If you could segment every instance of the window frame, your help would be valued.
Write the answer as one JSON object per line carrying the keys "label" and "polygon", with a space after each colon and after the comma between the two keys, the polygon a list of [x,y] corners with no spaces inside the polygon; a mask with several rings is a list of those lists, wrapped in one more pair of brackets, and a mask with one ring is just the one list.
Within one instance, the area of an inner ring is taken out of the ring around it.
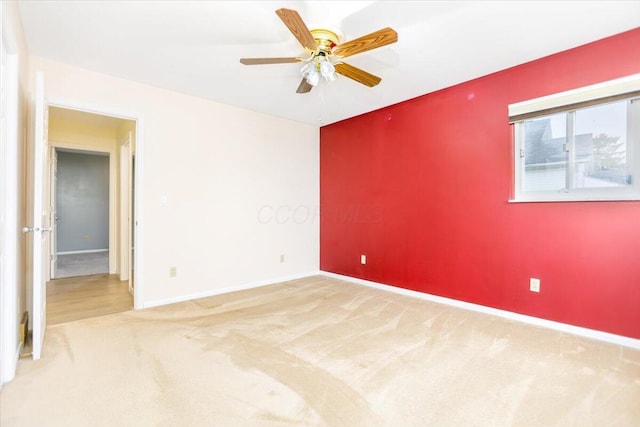
{"label": "window frame", "polygon": [[[631,100],[631,109],[627,108],[627,115],[640,117],[640,73],[624,78],[509,105],[509,121],[512,126],[514,174],[512,199],[508,202],[561,202],[584,201],[613,201],[640,200],[640,120],[627,120],[627,162],[633,178],[632,185],[619,188],[614,187],[596,188],[570,188],[574,178],[575,156],[574,126],[576,111],[589,107],[625,100]],[[566,187],[560,190],[524,191],[524,173],[525,167],[524,146],[524,122],[531,119],[547,117],[561,113],[567,113],[567,136],[566,147],[568,151],[566,173]]]}

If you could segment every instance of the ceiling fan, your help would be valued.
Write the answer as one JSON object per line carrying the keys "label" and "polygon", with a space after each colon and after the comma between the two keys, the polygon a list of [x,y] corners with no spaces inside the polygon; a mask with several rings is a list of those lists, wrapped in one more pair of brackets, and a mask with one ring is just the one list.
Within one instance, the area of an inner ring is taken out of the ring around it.
{"label": "ceiling fan", "polygon": [[345,76],[369,87],[375,86],[381,82],[381,78],[349,64],[342,62],[343,58],[397,42],[397,34],[392,28],[385,28],[342,44],[342,36],[339,31],[320,28],[309,30],[298,13],[294,10],[280,8],[276,13],[302,46],[309,57],[240,58],[240,63],[247,65],[256,65],[305,62],[301,70],[303,77],[296,93],[309,93],[314,86],[318,84],[321,77],[329,81],[335,80],[335,73]]}

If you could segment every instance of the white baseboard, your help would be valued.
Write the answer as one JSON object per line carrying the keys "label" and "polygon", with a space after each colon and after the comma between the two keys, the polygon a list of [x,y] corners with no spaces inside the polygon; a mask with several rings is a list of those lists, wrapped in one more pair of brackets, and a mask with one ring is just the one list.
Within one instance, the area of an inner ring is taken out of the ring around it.
{"label": "white baseboard", "polygon": [[567,324],[476,304],[398,287],[323,271],[314,271],[306,273],[282,277],[240,285],[164,299],[145,302],[142,308],[149,308],[217,295],[267,286],[292,280],[321,275],[406,296],[456,307],[542,327],[600,341],[640,350],[640,340],[605,332],[590,329]]}
{"label": "white baseboard", "polygon": [[640,340],[609,333],[576,326],[526,315],[480,305],[402,288],[328,272],[322,271],[318,274],[374,288],[407,296],[438,303],[496,316],[529,324],[543,327],[576,335],[596,340],[640,350]]}
{"label": "white baseboard", "polygon": [[288,281],[295,280],[318,275],[321,273],[317,271],[287,276],[234,286],[211,290],[199,293],[185,295],[164,299],[144,302],[142,308],[148,308],[166,305],[186,301],[239,291],[277,284]]}
{"label": "white baseboard", "polygon": [[79,254],[94,253],[107,252],[110,250],[108,249],[95,249],[91,250],[85,250],[71,251],[67,251],[57,252],[56,255],[60,255]]}

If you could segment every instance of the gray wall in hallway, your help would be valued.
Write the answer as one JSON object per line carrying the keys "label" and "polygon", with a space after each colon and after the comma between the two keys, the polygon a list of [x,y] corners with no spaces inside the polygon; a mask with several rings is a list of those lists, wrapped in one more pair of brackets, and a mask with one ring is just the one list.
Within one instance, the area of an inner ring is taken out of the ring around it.
{"label": "gray wall in hallway", "polygon": [[58,151],[58,157],[56,190],[57,230],[57,252],[108,249],[109,227],[109,156],[80,153]]}

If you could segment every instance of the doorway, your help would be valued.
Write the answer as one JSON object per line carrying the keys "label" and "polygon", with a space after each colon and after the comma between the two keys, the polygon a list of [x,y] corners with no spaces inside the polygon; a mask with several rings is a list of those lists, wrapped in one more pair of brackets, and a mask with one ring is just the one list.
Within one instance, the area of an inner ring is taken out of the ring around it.
{"label": "doorway", "polygon": [[[131,220],[123,221],[122,210],[130,211],[125,206],[133,206],[133,192],[122,184],[123,175],[122,166],[133,162],[136,121],[56,106],[49,106],[48,139],[51,147],[49,198],[52,227],[47,289],[47,323],[52,324],[133,309],[133,291],[127,276],[133,262],[129,251],[122,251],[123,237],[132,235]],[[124,153],[119,147],[123,139],[127,139],[129,151]]]}
{"label": "doorway", "polygon": [[109,164],[113,161],[107,153],[99,152],[90,152],[59,148],[54,148],[52,155],[52,196],[55,215],[54,220],[55,229],[52,235],[51,244],[53,253],[51,271],[51,278],[56,279],[109,273]]}

